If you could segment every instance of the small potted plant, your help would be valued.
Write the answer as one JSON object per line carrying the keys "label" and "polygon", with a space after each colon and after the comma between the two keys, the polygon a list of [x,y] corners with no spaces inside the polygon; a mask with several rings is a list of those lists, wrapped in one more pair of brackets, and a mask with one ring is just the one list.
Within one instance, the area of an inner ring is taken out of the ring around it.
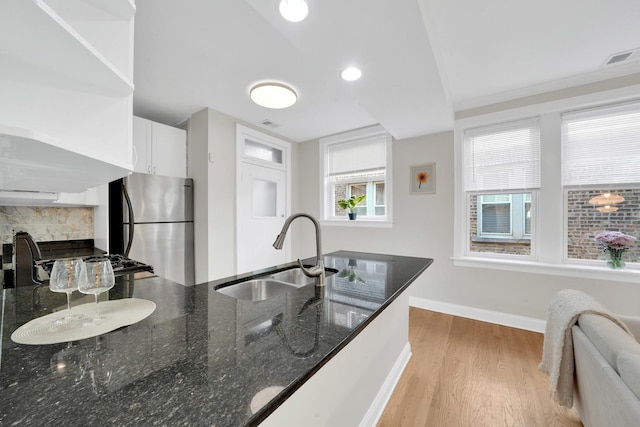
{"label": "small potted plant", "polygon": [[338,200],[338,204],[343,210],[347,211],[350,220],[355,220],[357,215],[354,209],[355,209],[358,204],[364,200],[366,196],[362,195],[358,197],[352,195],[351,198]]}

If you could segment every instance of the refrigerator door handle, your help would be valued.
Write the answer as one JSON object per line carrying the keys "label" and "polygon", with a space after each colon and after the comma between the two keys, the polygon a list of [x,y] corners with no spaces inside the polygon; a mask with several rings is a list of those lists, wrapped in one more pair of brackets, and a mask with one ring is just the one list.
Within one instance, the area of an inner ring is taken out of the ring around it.
{"label": "refrigerator door handle", "polygon": [[123,256],[128,257],[132,245],[134,233],[134,225],[135,221],[134,214],[131,201],[126,187],[123,182],[122,188],[122,192],[127,206],[129,219],[128,235],[128,239],[126,247]]}

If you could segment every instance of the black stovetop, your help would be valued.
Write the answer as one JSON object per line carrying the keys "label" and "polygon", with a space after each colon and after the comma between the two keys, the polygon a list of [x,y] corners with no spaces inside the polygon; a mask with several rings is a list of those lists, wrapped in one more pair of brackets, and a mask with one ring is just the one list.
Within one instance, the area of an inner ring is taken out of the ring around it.
{"label": "black stovetop", "polygon": [[[89,261],[105,259],[109,259],[110,261],[115,275],[145,271],[153,273],[153,266],[134,260],[130,259],[118,254],[105,254],[103,255],[93,255],[81,258],[85,261]],[[49,260],[45,260],[38,262],[48,275],[51,272],[55,259],[51,259]]]}

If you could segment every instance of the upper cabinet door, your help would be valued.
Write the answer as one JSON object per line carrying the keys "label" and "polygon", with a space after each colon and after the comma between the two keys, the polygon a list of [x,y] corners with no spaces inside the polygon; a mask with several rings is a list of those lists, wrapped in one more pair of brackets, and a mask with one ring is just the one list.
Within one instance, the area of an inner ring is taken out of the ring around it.
{"label": "upper cabinet door", "polygon": [[173,127],[154,122],[151,127],[153,145],[152,143],[153,174],[187,178],[186,131]]}
{"label": "upper cabinet door", "polygon": [[139,117],[133,116],[133,168],[134,172],[151,174],[152,172],[151,161],[151,121]]}
{"label": "upper cabinet door", "polygon": [[134,116],[133,129],[134,151],[134,172],[185,178],[187,177],[186,131],[177,128]]}

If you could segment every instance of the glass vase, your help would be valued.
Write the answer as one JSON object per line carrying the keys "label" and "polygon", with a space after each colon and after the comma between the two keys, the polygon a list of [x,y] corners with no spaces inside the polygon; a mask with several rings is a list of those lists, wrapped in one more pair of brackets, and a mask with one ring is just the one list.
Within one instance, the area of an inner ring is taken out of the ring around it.
{"label": "glass vase", "polygon": [[608,261],[607,259],[607,265],[612,269],[621,269],[625,267],[625,263],[623,259],[623,250],[609,249],[609,254],[610,256]]}

